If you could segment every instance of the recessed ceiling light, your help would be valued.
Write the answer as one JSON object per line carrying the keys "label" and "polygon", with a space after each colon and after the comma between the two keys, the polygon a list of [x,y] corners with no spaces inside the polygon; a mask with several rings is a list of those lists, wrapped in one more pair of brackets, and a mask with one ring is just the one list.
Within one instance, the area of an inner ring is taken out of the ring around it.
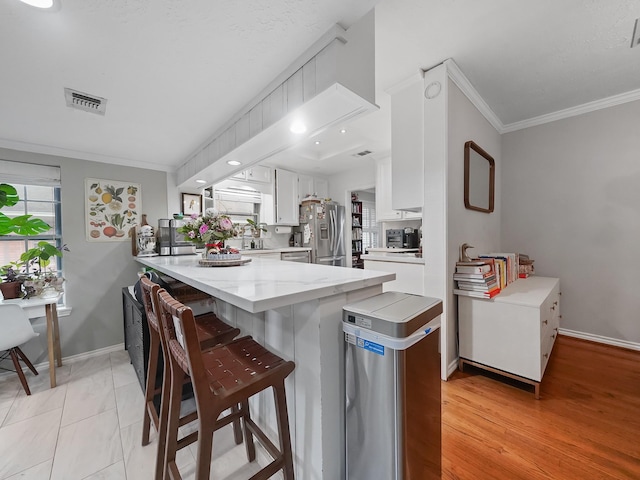
{"label": "recessed ceiling light", "polygon": [[317,145],[320,145],[322,143],[319,141],[315,141],[316,146]]}
{"label": "recessed ceiling light", "polygon": [[207,181],[202,179],[198,179],[194,181],[199,184],[203,184],[207,183]]}
{"label": "recessed ceiling light", "polygon": [[236,160],[229,160],[228,159],[227,164],[234,166],[242,165],[240,164],[242,163]]}
{"label": "recessed ceiling light", "polygon": [[300,120],[296,120],[291,124],[290,129],[290,131],[295,134],[301,134],[306,132],[307,128],[305,124]]}
{"label": "recessed ceiling light", "polygon": [[340,132],[341,134],[345,134],[347,131],[346,129],[341,129]]}
{"label": "recessed ceiling light", "polygon": [[53,5],[53,0],[19,0],[22,2],[31,6],[39,8],[46,9],[51,8]]}

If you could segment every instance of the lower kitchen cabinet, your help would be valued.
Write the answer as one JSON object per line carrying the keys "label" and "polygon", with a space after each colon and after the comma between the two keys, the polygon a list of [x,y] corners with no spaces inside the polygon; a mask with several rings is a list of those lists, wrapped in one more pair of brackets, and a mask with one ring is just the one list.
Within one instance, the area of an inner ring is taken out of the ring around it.
{"label": "lower kitchen cabinet", "polygon": [[539,398],[539,388],[554,344],[558,334],[560,315],[560,289],[559,278],[533,277],[516,281],[503,290],[499,295],[490,300],[458,295],[458,305],[460,369],[467,363],[531,384],[535,387],[536,398]]}
{"label": "lower kitchen cabinet", "polygon": [[128,351],[131,362],[143,392],[145,391],[147,373],[149,349],[149,334],[148,327],[143,305],[140,304],[129,289],[129,287],[124,287],[122,291],[125,345],[125,349]]}

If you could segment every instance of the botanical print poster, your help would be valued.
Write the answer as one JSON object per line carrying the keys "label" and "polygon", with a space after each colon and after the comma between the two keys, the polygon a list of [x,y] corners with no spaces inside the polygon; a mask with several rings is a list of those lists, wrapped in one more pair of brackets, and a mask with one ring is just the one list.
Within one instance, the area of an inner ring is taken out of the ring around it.
{"label": "botanical print poster", "polygon": [[140,184],[110,180],[87,178],[85,182],[85,217],[86,237],[88,241],[110,242],[115,241],[129,241],[128,234],[131,227],[139,224],[141,208],[141,195]]}

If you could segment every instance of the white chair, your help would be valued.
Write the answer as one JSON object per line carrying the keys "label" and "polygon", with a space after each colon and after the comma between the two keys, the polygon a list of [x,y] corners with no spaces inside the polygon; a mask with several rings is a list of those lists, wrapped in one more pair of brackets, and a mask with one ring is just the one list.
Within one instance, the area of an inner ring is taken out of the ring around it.
{"label": "white chair", "polygon": [[32,364],[19,347],[31,339],[39,335],[34,331],[27,315],[19,305],[13,304],[2,304],[0,307],[0,351],[9,351],[0,358],[5,359],[10,355],[23,387],[27,395],[31,394],[29,387],[18,359],[21,358],[24,362],[36,376],[38,373]]}

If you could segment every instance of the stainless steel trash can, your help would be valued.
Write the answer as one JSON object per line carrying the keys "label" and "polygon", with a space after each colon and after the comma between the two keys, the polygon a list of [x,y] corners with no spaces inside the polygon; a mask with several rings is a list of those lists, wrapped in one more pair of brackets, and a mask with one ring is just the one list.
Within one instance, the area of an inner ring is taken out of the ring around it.
{"label": "stainless steel trash can", "polygon": [[343,307],[343,327],[345,344],[346,444],[346,480],[423,480],[441,478],[441,418],[439,332],[442,302],[438,299],[395,292],[387,292]]}

